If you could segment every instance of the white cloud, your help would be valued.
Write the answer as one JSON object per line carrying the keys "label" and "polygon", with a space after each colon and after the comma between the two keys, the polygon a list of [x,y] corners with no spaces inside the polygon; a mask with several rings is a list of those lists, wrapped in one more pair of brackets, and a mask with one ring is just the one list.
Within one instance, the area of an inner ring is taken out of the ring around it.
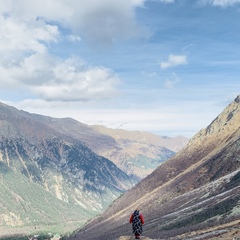
{"label": "white cloud", "polygon": [[174,3],[176,1],[174,0],[159,0],[160,2],[167,3]]}
{"label": "white cloud", "polygon": [[199,2],[202,4],[210,4],[214,6],[225,7],[234,6],[232,5],[239,4],[240,2],[240,0],[200,0]]}
{"label": "white cloud", "polygon": [[53,68],[52,73],[53,77],[52,81],[44,85],[38,86],[33,88],[34,92],[35,92],[44,99],[48,100],[77,101],[84,101],[88,100],[108,98],[113,96],[116,92],[116,86],[119,82],[117,76],[108,69],[101,67],[89,67],[86,65],[77,65],[75,61],[71,59],[69,59],[54,67]]}
{"label": "white cloud", "polygon": [[160,63],[160,67],[163,69],[173,67],[175,66],[187,64],[187,56],[185,55],[169,55],[168,59],[167,61],[163,61]]}
{"label": "white cloud", "polygon": [[8,87],[17,88],[21,87],[29,90],[37,96],[49,101],[85,101],[95,99],[109,98],[116,94],[116,87],[120,81],[116,75],[109,69],[99,66],[92,67],[78,58],[72,57],[65,60],[59,59],[47,54],[33,54],[23,59],[18,64],[6,67],[0,65],[0,70],[2,74],[0,85],[1,88]]}
{"label": "white cloud", "polygon": [[174,85],[176,85],[179,81],[180,83],[180,80],[174,72],[173,75],[173,79],[168,79],[166,80],[164,86],[165,84],[165,87],[170,89],[174,87]]}
{"label": "white cloud", "polygon": [[42,74],[48,71],[50,59],[46,60],[43,56],[48,56],[48,51],[47,44],[51,42],[58,42],[60,35],[58,27],[53,25],[48,24],[41,20],[36,20],[29,22],[20,21],[16,17],[4,15],[0,15],[0,53],[2,57],[0,59],[0,66],[1,78],[0,84],[1,88],[20,87],[28,85],[35,85],[38,78],[45,79],[46,74]]}
{"label": "white cloud", "polygon": [[[57,57],[49,53],[49,43],[55,43],[64,40],[81,42],[81,36],[97,41],[101,46],[101,42],[108,43],[113,41],[117,38],[131,37],[136,29],[134,17],[134,8],[143,6],[145,0],[125,0],[121,1],[105,0],[73,0],[69,1],[63,0],[2,0],[0,3],[0,53],[2,57],[0,60],[0,67],[1,77],[0,85],[1,89],[8,88],[16,89],[21,88],[32,93],[37,97],[50,101],[85,101],[93,99],[102,99],[111,97],[116,94],[116,87],[120,81],[116,74],[110,69],[99,66],[92,66],[79,58],[71,57],[65,59]],[[68,29],[63,32],[62,29]]]}
{"label": "white cloud", "polygon": [[1,0],[0,5],[0,13],[7,15],[11,18],[13,17],[21,23],[35,22],[38,18],[47,23],[52,22],[59,24],[66,28],[72,30],[74,35],[80,35],[81,38],[86,38],[93,42],[98,42],[99,44],[112,43],[119,38],[132,37],[138,33],[138,28],[135,22],[135,7],[143,7],[145,0],[124,0],[120,1],[116,0],[73,0],[69,1],[63,0]]}
{"label": "white cloud", "polygon": [[167,3],[165,4],[173,3],[176,1],[174,0],[148,0],[151,1],[161,3]]}
{"label": "white cloud", "polygon": [[30,23],[28,22],[19,22],[19,20],[13,17],[6,16],[0,15],[0,53],[3,53],[4,55],[19,51],[24,52],[28,52],[30,51],[42,53],[46,51],[46,47],[44,43],[50,42],[52,41],[56,42],[59,37],[59,32],[57,26],[50,25],[40,20],[34,21]]}
{"label": "white cloud", "polygon": [[69,35],[65,37],[67,38],[66,39],[71,42],[76,42],[81,41],[81,38],[79,36],[75,35]]}

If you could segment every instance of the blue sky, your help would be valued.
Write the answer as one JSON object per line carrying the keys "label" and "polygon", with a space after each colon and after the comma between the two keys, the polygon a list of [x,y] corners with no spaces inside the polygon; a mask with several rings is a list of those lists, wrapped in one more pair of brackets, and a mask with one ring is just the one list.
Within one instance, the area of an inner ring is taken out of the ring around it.
{"label": "blue sky", "polygon": [[0,101],[26,111],[56,117],[71,117],[87,124],[100,124],[109,127],[152,132],[160,135],[173,136],[183,135],[190,138],[201,129],[205,127],[239,94],[240,84],[240,0],[83,0],[0,0]]}

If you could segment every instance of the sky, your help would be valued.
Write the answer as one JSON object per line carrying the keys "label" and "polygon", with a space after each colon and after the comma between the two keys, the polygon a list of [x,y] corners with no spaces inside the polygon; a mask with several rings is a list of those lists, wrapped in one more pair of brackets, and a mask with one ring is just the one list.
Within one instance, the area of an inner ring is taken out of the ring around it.
{"label": "sky", "polygon": [[164,136],[174,137],[181,135],[190,138],[201,129],[207,127],[240,92],[240,0],[72,0],[0,0],[0,101],[25,111],[58,118],[70,117],[88,125],[99,124],[110,128],[134,131],[145,131]]}

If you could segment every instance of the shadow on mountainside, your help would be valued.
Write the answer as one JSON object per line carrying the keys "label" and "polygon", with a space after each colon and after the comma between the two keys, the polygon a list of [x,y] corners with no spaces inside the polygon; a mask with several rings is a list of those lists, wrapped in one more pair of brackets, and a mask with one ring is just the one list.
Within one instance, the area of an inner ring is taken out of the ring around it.
{"label": "shadow on mountainside", "polygon": [[[194,233],[193,233],[188,236],[178,236],[170,238],[168,238],[167,239],[171,240],[178,240],[182,239],[191,240],[219,240],[217,239],[226,240],[240,240],[240,221],[237,221],[233,223],[232,222],[233,226],[223,225],[222,228],[210,229],[208,231],[204,232],[199,231],[199,233],[195,232],[195,236]],[[115,240],[134,240],[135,238],[136,237],[126,236],[122,236]],[[142,240],[158,240],[154,239],[142,236],[142,237],[139,238]],[[166,238],[158,238],[158,239],[159,240],[166,240],[166,239]]]}
{"label": "shadow on mountainside", "polygon": [[1,162],[0,163],[0,174],[7,174],[5,173],[9,172],[9,168],[8,167],[5,163]]}

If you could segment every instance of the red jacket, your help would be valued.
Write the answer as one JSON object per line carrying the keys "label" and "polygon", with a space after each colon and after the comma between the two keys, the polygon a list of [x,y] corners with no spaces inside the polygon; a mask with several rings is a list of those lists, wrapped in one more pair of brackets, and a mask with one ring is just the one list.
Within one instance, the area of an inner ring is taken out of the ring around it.
{"label": "red jacket", "polygon": [[[142,224],[144,224],[144,218],[142,214],[140,214],[140,219]],[[130,218],[129,222],[132,223],[134,214],[132,214]]]}

